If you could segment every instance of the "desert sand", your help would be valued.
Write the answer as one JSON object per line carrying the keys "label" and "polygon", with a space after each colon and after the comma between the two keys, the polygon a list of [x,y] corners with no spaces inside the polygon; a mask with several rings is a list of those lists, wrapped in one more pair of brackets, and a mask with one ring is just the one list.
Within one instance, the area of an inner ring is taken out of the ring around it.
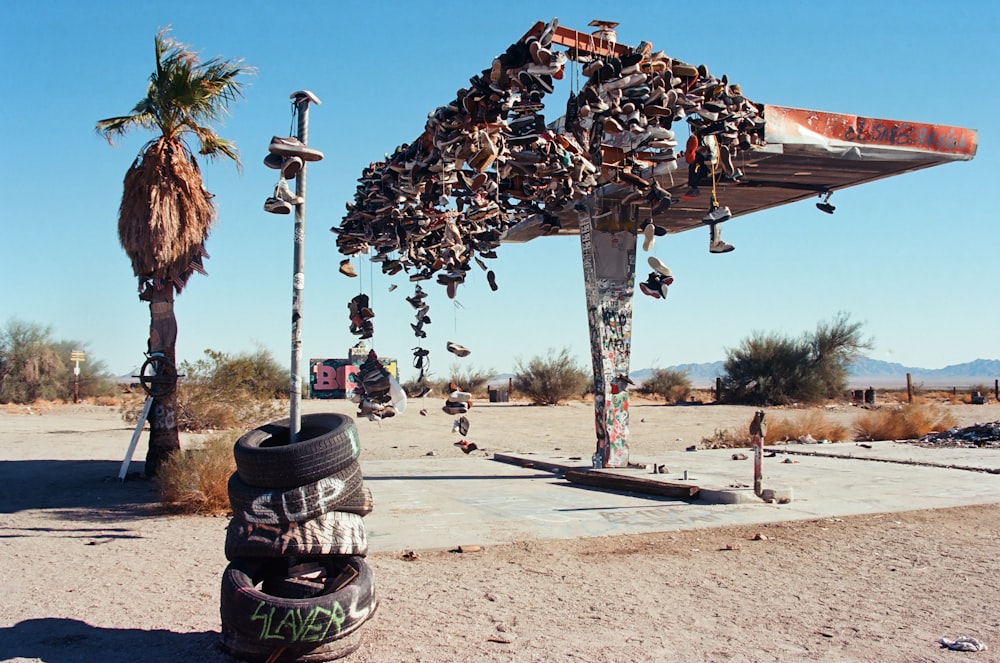
{"label": "desert sand", "polygon": [[[369,554],[380,598],[379,610],[362,629],[362,645],[347,661],[887,661],[1000,661],[1000,505],[979,506],[588,539],[515,541],[464,554],[418,549],[415,559],[404,559],[404,550]],[[115,479],[132,432],[114,407],[76,406],[0,409],[0,561],[4,590],[0,608],[0,657],[1,661],[172,663],[232,661],[218,649],[220,576],[226,565],[223,547],[227,517],[162,515],[151,481]],[[593,452],[592,409],[586,402],[556,407],[492,404],[472,408],[470,436],[485,453],[504,450],[588,456]],[[720,429],[745,430],[754,408],[730,406],[668,406],[637,402],[632,407],[632,456],[653,458],[658,450],[683,449]],[[364,461],[462,455],[439,399],[412,400],[406,413],[380,423],[358,420]],[[1000,404],[949,407],[960,425],[1000,419]],[[990,646],[988,651],[965,653],[943,649],[937,639],[972,635]],[[304,410],[353,413],[349,402],[305,401]],[[826,409],[832,419],[849,423],[858,412],[847,404]],[[131,470],[140,470],[146,437],[142,438]],[[184,436],[184,446],[197,444],[196,436]]]}

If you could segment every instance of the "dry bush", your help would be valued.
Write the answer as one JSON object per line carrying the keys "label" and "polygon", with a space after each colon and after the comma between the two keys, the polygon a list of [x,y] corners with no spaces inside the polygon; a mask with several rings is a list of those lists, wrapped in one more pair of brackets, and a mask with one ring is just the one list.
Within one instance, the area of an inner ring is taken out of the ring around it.
{"label": "dry bush", "polygon": [[99,396],[92,399],[92,401],[95,405],[102,406],[120,406],[122,403],[122,399],[117,396]]}
{"label": "dry bush", "polygon": [[587,391],[588,385],[593,384],[589,375],[571,356],[567,348],[557,353],[551,348],[545,357],[535,356],[526,364],[518,360],[512,380],[515,391],[536,405],[555,405],[567,400],[578,398]]}
{"label": "dry bush", "polygon": [[235,470],[235,462],[232,452],[234,441],[239,434],[233,432],[211,434],[200,448],[180,451],[172,454],[162,463],[157,475],[161,501],[168,510],[181,513],[212,514],[227,514],[230,509],[227,487],[229,478]]}
{"label": "dry bush", "polygon": [[850,440],[851,436],[849,428],[843,425],[832,422],[821,411],[812,409],[791,417],[781,417],[769,420],[766,441],[793,441],[807,435],[816,440],[826,440],[837,442]]}
{"label": "dry bush", "polygon": [[708,449],[731,448],[743,448],[751,446],[751,442],[749,433],[743,434],[732,433],[727,429],[716,429],[714,433],[711,437],[703,437],[701,441],[702,448]]}
{"label": "dry bush", "polygon": [[947,430],[955,425],[955,420],[947,410],[938,407],[914,404],[891,409],[872,410],[858,417],[853,426],[855,440],[901,440],[916,439],[930,432]]}

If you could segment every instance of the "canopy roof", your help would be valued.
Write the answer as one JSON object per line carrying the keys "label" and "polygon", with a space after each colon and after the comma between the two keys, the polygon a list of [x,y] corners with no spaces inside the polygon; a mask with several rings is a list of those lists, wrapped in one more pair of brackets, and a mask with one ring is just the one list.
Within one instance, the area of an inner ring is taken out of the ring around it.
{"label": "canopy roof", "polygon": [[[752,148],[739,159],[745,178],[737,184],[721,184],[716,188],[720,204],[729,206],[734,218],[883,178],[952,162],[972,160],[977,150],[977,131],[949,126],[882,119],[764,104],[766,144]],[[668,210],[653,217],[653,223],[673,233],[702,226],[701,219],[707,211],[710,195],[707,184],[698,198],[683,199],[682,195],[687,188],[686,163],[681,158],[648,171],[676,200]],[[523,242],[542,235],[541,219],[529,218],[508,230],[503,240],[509,242]],[[601,187],[598,196],[605,206],[612,206],[630,192],[630,186],[607,184]],[[577,234],[579,230],[576,211],[569,209],[560,214],[561,234]],[[639,217],[650,218],[650,208],[639,205]]]}

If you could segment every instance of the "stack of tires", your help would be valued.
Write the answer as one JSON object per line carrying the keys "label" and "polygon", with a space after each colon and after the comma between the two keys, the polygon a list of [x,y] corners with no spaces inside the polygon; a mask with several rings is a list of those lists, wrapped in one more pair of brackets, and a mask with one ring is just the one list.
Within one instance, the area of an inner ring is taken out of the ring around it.
{"label": "stack of tires", "polygon": [[289,419],[265,425],[244,434],[233,447],[237,470],[231,477],[227,488],[234,515],[226,531],[225,554],[230,563],[223,574],[220,601],[223,649],[237,658],[255,663],[319,662],[343,658],[360,646],[360,626],[373,614],[377,606],[372,572],[366,563],[367,539],[363,518],[374,508],[370,490],[364,486],[358,456],[361,448],[353,419],[339,414],[303,415],[297,442],[289,444]]}

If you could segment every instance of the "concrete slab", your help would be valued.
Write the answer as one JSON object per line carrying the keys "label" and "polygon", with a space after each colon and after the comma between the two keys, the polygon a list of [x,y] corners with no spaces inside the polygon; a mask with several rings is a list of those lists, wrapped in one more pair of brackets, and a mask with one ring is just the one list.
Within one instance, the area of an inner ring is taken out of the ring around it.
{"label": "concrete slab", "polygon": [[[931,458],[954,465],[989,466],[992,462],[982,449],[923,449],[876,442],[871,450],[853,445],[820,445],[842,453],[828,456],[782,454],[763,459],[764,489],[789,490],[795,497],[789,504],[764,503],[752,495],[753,454],[734,449],[666,452],[647,462],[666,465],[670,473],[661,476],[667,481],[683,481],[684,473],[705,492],[715,490],[733,497],[735,503],[713,503],[704,499],[688,501],[595,489],[570,483],[545,470],[501,463],[485,457],[363,462],[365,482],[372,490],[376,508],[365,518],[371,551],[451,549],[461,545],[488,545],[518,541],[586,537],[759,523],[1000,502],[1000,475],[938,466],[867,461],[857,456],[872,451],[875,458]],[[584,467],[566,457],[550,456],[538,460],[557,465],[564,463]],[[621,470],[652,478],[651,470]],[[749,458],[732,461],[732,454],[742,452]]]}

